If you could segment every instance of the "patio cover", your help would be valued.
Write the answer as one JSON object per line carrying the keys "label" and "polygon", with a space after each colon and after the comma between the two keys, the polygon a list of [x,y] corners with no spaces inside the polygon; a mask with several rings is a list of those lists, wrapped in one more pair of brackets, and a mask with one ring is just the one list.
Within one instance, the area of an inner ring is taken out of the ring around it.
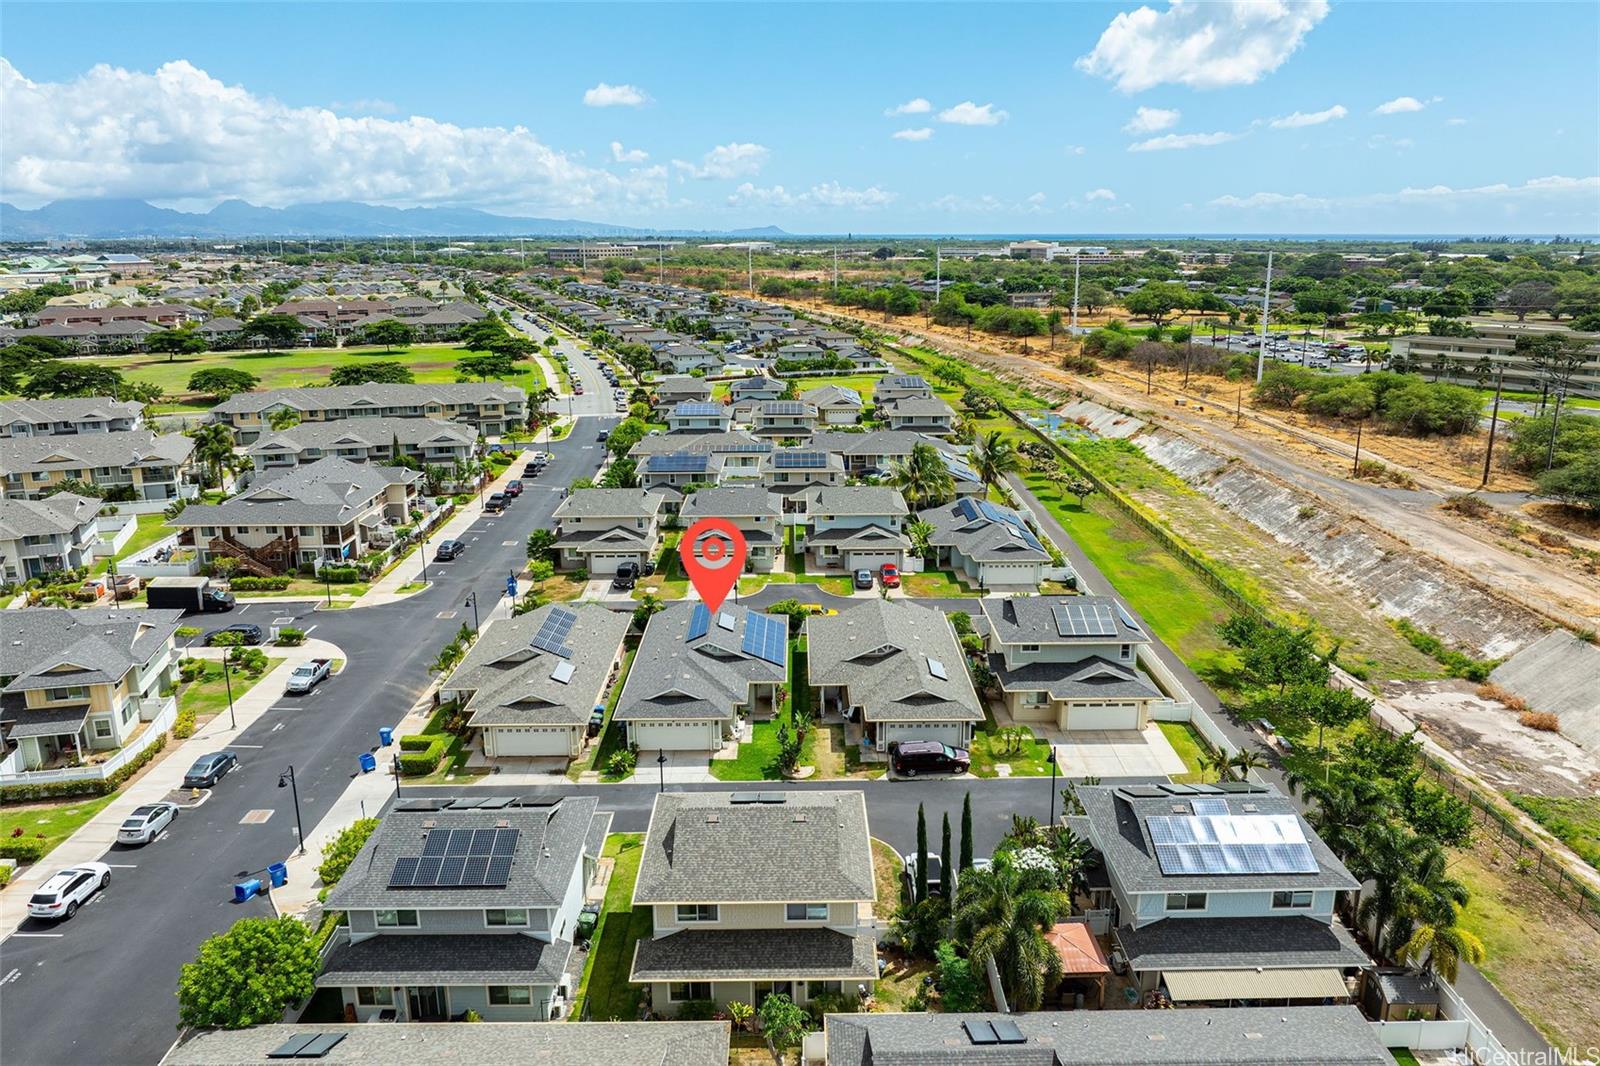
{"label": "patio cover", "polygon": [[13,739],[34,736],[56,736],[73,735],[82,729],[88,714],[88,708],[84,706],[46,710],[29,710],[10,727],[7,735]]}
{"label": "patio cover", "polygon": [[1347,999],[1350,994],[1343,977],[1338,969],[1250,969],[1238,970],[1164,971],[1161,977],[1173,1002],[1241,1000],[1319,999],[1324,998]]}
{"label": "patio cover", "polygon": [[1046,935],[1046,939],[1056,950],[1062,961],[1062,972],[1064,976],[1100,976],[1110,973],[1110,967],[1103,951],[1085,922],[1065,922],[1055,925]]}

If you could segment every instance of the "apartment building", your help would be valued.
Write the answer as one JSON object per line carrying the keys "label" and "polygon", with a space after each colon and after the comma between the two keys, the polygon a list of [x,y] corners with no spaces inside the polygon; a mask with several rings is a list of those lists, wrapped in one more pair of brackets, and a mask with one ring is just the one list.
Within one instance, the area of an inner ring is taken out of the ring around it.
{"label": "apartment building", "polygon": [[1475,334],[1470,337],[1446,337],[1421,334],[1397,336],[1390,342],[1391,360],[1403,360],[1432,377],[1434,368],[1449,365],[1441,378],[1465,384],[1478,384],[1478,367],[1485,359],[1489,363],[1491,380],[1503,371],[1505,389],[1539,392],[1546,386],[1540,372],[1514,351],[1518,338],[1555,334],[1569,335],[1586,340],[1588,357],[1572,377],[1571,387],[1575,393],[1592,397],[1600,396],[1600,334],[1577,333],[1564,327],[1545,323],[1521,323],[1469,318],[1466,322]]}
{"label": "apartment building", "polygon": [[263,471],[309,464],[330,456],[356,463],[391,463],[404,456],[423,464],[449,468],[472,457],[478,438],[474,426],[437,419],[380,417],[300,423],[283,430],[267,432],[246,449],[257,469]]}
{"label": "apartment building", "polygon": [[28,436],[0,438],[0,478],[6,498],[40,498],[62,482],[80,482],[103,490],[109,500],[146,501],[192,498],[200,491],[192,460],[195,440],[180,434],[157,434],[147,428],[126,431],[38,437]]}
{"label": "apartment building", "polygon": [[83,397],[55,399],[0,399],[0,438],[12,438],[78,435],[96,433],[125,432],[144,428],[143,405],[133,401],[118,401],[110,397]]}
{"label": "apartment building", "polygon": [[372,384],[318,388],[284,388],[236,394],[211,409],[211,419],[231,426],[239,444],[249,445],[271,431],[271,416],[280,411],[293,411],[303,423],[365,418],[435,419],[471,425],[483,436],[496,436],[525,424],[528,412],[526,392],[520,387],[499,382],[427,384]]}
{"label": "apartment building", "polygon": [[67,492],[60,492],[40,500],[0,499],[0,580],[7,584],[90,565],[99,539],[98,515],[104,501]]}

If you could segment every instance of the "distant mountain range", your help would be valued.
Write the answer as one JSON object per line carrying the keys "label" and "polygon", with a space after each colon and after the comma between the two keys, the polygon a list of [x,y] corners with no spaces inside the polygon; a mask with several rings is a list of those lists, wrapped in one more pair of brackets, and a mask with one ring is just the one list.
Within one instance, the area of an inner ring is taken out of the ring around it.
{"label": "distant mountain range", "polygon": [[[468,208],[395,208],[355,202],[308,203],[281,208],[260,207],[241,200],[226,200],[205,213],[182,212],[131,199],[71,199],[52,202],[32,211],[0,202],[0,240],[149,238],[348,237],[622,237],[647,235],[653,232],[582,220],[503,216]],[[783,230],[770,226],[714,233],[706,231],[663,231],[662,236],[787,236]]]}

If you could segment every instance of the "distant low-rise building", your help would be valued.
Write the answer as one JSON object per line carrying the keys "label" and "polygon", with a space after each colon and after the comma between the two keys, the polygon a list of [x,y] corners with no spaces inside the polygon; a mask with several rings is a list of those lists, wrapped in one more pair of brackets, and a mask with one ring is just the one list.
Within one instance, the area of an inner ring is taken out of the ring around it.
{"label": "distant low-rise building", "polygon": [[99,539],[98,515],[103,501],[67,492],[59,492],[40,500],[0,499],[0,579],[7,584],[90,565]]}
{"label": "distant low-rise building", "polygon": [[525,424],[527,417],[527,394],[522,388],[500,382],[425,384],[373,384],[316,388],[286,388],[236,394],[211,409],[210,419],[231,426],[239,443],[249,445],[271,430],[271,417],[279,411],[292,411],[303,423],[365,418],[404,418],[445,420],[471,425],[483,436],[500,435]]}
{"label": "distant low-rise building", "polygon": [[103,490],[108,498],[137,501],[170,500],[195,497],[199,490],[192,461],[195,440],[182,434],[157,434],[147,428],[121,432],[92,433],[64,436],[0,438],[0,477],[6,497],[39,499],[63,482],[77,482]]}
{"label": "distant low-rise building", "polygon": [[435,419],[407,418],[364,418],[322,422],[304,422],[280,431],[269,431],[246,450],[259,471],[309,464],[330,456],[357,463],[391,463],[400,458],[410,458],[421,464],[450,468],[471,458],[477,442],[477,431],[469,425]]}
{"label": "distant low-rise building", "polygon": [[0,400],[0,438],[86,435],[96,433],[125,432],[144,428],[143,405],[134,401],[119,401],[109,397]]}

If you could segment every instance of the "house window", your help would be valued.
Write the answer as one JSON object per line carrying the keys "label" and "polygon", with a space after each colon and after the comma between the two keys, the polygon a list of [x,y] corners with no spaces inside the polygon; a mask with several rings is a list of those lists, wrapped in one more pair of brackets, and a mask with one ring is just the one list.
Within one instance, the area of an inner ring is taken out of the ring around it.
{"label": "house window", "polygon": [[786,905],[786,921],[822,921],[828,919],[828,905],[824,903],[791,903]]}
{"label": "house window", "polygon": [[88,698],[87,688],[83,686],[72,686],[68,687],[46,689],[46,699],[51,702],[82,701]]}
{"label": "house window", "polygon": [[1192,893],[1169,893],[1166,897],[1166,908],[1167,912],[1184,911],[1202,911],[1206,909],[1207,897],[1205,893]]}
{"label": "house window", "polygon": [[771,994],[781,994],[793,998],[793,981],[773,981],[769,982],[754,982],[752,1003],[758,1007]]}
{"label": "house window", "polygon": [[674,1002],[686,1002],[696,1000],[708,1000],[712,998],[712,987],[710,982],[683,982],[669,984],[669,999]]}
{"label": "house window", "polygon": [[676,918],[679,923],[716,922],[719,916],[718,906],[713,904],[681,904],[676,907]]}
{"label": "house window", "polygon": [[121,717],[124,724],[128,723],[133,716],[136,706],[136,702],[130,698],[124,706]]}
{"label": "house window", "polygon": [[101,739],[110,738],[112,735],[112,722],[108,719],[100,718],[94,720],[94,732],[96,737]]}
{"label": "house window", "polygon": [[488,986],[488,1001],[490,1005],[504,1006],[519,1005],[530,1005],[532,1001],[531,988],[527,986]]}
{"label": "house window", "polygon": [[1025,644],[1021,645],[1021,651],[1027,653],[1038,653],[1040,646],[1036,643],[1034,644]]}
{"label": "house window", "polygon": [[526,927],[528,923],[528,913],[526,909],[487,909],[485,913],[485,924],[490,927]]}
{"label": "house window", "polygon": [[807,993],[809,998],[827,994],[838,995],[842,993],[842,983],[837,980],[825,980],[821,981],[807,981]]}
{"label": "house window", "polygon": [[376,924],[379,928],[416,928],[419,924],[417,911],[413,909],[400,910],[394,909],[378,910],[374,911]]}
{"label": "house window", "polygon": [[1122,660],[1128,660],[1131,656],[1131,645],[1127,644],[1122,644],[1119,651],[1119,655]]}
{"label": "house window", "polygon": [[1312,891],[1275,891],[1272,898],[1272,908],[1277,909],[1303,909],[1311,907],[1313,896]]}
{"label": "house window", "polygon": [[1020,701],[1022,706],[1043,706],[1049,702],[1049,696],[1047,692],[1041,691],[1029,691],[1021,693],[1021,697]]}
{"label": "house window", "polygon": [[362,1006],[393,1006],[393,989],[389,987],[369,987],[363,986],[356,989],[357,1003]]}

